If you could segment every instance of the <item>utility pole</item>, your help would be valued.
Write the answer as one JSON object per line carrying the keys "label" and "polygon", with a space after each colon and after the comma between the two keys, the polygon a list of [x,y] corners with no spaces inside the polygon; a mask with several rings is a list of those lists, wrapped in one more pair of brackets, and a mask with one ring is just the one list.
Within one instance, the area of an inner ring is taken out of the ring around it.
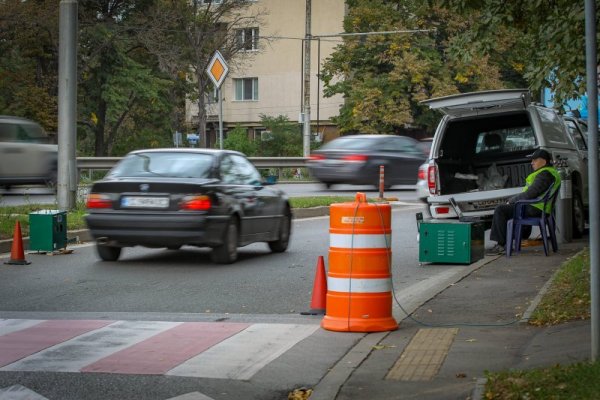
{"label": "utility pole", "polygon": [[304,89],[303,122],[303,156],[308,157],[310,153],[311,117],[310,110],[310,90],[311,46],[311,0],[306,0],[306,19],[305,23],[306,28],[304,44]]}
{"label": "utility pole", "polygon": [[591,328],[591,361],[600,361],[600,248],[598,242],[600,238],[600,220],[599,205],[600,201],[599,184],[598,145],[598,87],[600,83],[598,77],[597,49],[596,4],[595,0],[585,0],[586,62],[586,78],[588,102],[588,153],[589,199],[589,218],[590,226],[589,233],[590,255]]}
{"label": "utility pole", "polygon": [[77,168],[75,154],[77,110],[77,81],[76,76],[77,44],[78,8],[77,0],[60,0],[59,11],[59,68],[58,91],[58,159],[57,182],[57,202],[60,210],[65,211],[74,209],[77,191]]}

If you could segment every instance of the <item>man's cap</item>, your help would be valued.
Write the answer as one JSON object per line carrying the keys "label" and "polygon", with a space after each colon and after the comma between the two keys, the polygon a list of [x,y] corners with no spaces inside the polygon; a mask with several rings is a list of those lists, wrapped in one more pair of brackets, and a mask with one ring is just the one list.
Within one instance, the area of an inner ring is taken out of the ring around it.
{"label": "man's cap", "polygon": [[549,152],[543,149],[536,149],[533,153],[527,156],[527,157],[532,159],[539,158],[545,159],[548,163],[552,161],[552,157]]}

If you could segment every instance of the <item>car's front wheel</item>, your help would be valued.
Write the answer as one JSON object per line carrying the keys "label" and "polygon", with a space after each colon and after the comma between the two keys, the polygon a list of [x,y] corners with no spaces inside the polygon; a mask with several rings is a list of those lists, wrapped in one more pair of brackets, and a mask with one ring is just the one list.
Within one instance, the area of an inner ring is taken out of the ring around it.
{"label": "car's front wheel", "polygon": [[121,253],[122,248],[120,247],[109,246],[105,245],[97,244],[96,248],[99,256],[103,261],[117,261]]}
{"label": "car's front wheel", "polygon": [[291,231],[291,224],[292,216],[289,208],[281,219],[279,228],[278,239],[267,243],[272,252],[278,253],[286,251],[289,244],[290,235]]}
{"label": "car's front wheel", "polygon": [[233,218],[229,220],[225,231],[222,244],[213,248],[212,251],[212,258],[214,262],[221,264],[229,264],[235,262],[237,259],[238,230],[237,222]]}

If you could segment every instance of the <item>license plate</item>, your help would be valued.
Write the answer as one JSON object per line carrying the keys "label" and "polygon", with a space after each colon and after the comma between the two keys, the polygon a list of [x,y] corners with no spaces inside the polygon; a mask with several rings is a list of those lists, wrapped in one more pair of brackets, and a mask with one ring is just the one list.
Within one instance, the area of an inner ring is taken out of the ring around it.
{"label": "license plate", "polygon": [[169,204],[169,197],[158,197],[136,196],[126,196],[121,199],[121,206],[125,208],[159,208],[161,209],[168,208]]}
{"label": "license plate", "polygon": [[486,209],[494,208],[498,205],[501,204],[505,204],[507,201],[507,199],[493,199],[489,200],[484,200],[473,202],[473,207],[475,210]]}

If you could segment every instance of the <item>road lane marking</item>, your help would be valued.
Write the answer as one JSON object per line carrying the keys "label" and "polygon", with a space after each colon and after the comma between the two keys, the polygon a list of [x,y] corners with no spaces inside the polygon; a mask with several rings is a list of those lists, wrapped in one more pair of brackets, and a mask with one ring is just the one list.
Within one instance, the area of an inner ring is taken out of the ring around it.
{"label": "road lane marking", "polygon": [[185,361],[233,335],[249,327],[249,324],[237,323],[186,322],[179,325],[102,359],[81,369],[81,372],[96,372],[134,374],[163,374]]}
{"label": "road lane marking", "polygon": [[47,398],[19,384],[4,388],[0,388],[0,399],[15,400],[48,400]]}
{"label": "road lane marking", "polygon": [[50,321],[44,321],[29,327],[0,336],[0,366],[6,366],[17,361],[54,346],[60,343],[105,326],[110,324],[114,321],[102,321],[78,320],[64,321],[52,320]]}
{"label": "road lane marking", "polygon": [[0,336],[16,331],[22,330],[38,324],[44,321],[42,320],[30,320],[8,319],[0,320]]}
{"label": "road lane marking", "polygon": [[320,327],[313,325],[279,324],[255,324],[236,335],[227,339],[188,361],[169,371],[166,375],[213,378],[247,380],[266,365],[284,353],[300,341],[314,333]]}
{"label": "road lane marking", "polygon": [[[0,369],[2,371],[42,371],[65,372],[78,372],[86,366],[117,351],[121,350],[161,332],[181,324],[176,322],[119,321],[53,346]],[[46,321],[55,325],[62,324],[66,326],[65,321]],[[106,321],[94,321],[106,325]],[[16,336],[22,332],[14,332]]]}

